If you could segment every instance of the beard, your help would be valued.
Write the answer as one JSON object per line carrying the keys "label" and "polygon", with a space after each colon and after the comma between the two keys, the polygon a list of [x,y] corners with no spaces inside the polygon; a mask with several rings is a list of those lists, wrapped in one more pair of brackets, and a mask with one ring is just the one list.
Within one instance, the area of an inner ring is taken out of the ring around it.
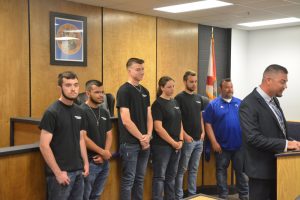
{"label": "beard", "polygon": [[64,93],[63,89],[61,89],[63,97],[67,99],[68,100],[73,101],[77,99],[78,95],[75,97],[69,97]]}
{"label": "beard", "polygon": [[225,94],[224,97],[226,99],[232,99],[233,95],[233,93],[227,93],[229,94]]}
{"label": "beard", "polygon": [[187,86],[186,89],[191,92],[194,92],[196,90],[194,88],[190,87]]}
{"label": "beard", "polygon": [[103,100],[98,101],[94,98],[91,96],[90,97],[90,101],[95,104],[99,104],[103,103]]}

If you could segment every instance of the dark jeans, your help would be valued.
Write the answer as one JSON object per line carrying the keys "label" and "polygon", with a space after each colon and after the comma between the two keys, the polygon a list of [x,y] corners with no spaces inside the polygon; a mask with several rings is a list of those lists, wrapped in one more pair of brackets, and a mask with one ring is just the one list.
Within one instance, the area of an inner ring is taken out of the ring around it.
{"label": "dark jeans", "polygon": [[174,200],[175,198],[175,179],[177,172],[180,156],[180,151],[177,151],[168,145],[152,145],[151,149],[152,153],[153,169],[152,195],[152,199],[155,200],[163,200],[161,199],[170,200]]}
{"label": "dark jeans", "polygon": [[104,189],[104,186],[108,176],[109,172],[109,162],[107,161],[105,161],[101,164],[96,164],[92,161],[90,162],[89,163],[89,175],[84,180],[84,200],[98,200],[100,197]]}
{"label": "dark jeans", "polygon": [[65,186],[59,184],[57,181],[55,176],[47,176],[46,178],[47,182],[48,196],[48,200],[82,200],[83,196],[84,186],[84,178],[82,174],[82,170],[77,170],[79,171],[69,172],[67,173],[70,180],[70,184]]}
{"label": "dark jeans", "polygon": [[120,200],[142,200],[143,196],[144,178],[147,166],[149,156],[150,152],[150,149],[142,150],[139,144],[131,144],[125,143],[120,145],[120,153],[122,160],[122,174],[121,183]]}
{"label": "dark jeans", "polygon": [[249,178],[249,199],[252,200],[276,200],[276,189],[277,191],[276,184],[276,180],[269,180],[257,179]]}
{"label": "dark jeans", "polygon": [[216,168],[217,186],[220,199],[221,198],[227,198],[228,194],[227,175],[227,169],[229,165],[230,161],[232,161],[233,167],[235,171],[236,179],[236,183],[238,190],[239,194],[239,198],[242,199],[248,198],[249,190],[248,184],[247,177],[243,172],[243,158],[242,151],[240,150],[234,151],[230,151],[222,150],[221,154],[217,153],[215,154],[216,158]]}

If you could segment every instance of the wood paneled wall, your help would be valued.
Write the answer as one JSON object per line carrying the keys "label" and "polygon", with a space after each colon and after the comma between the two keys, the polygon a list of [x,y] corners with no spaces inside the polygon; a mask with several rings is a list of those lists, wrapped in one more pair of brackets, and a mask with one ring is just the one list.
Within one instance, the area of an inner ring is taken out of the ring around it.
{"label": "wood paneled wall", "polygon": [[9,145],[9,120],[10,116],[29,116],[29,71],[28,67],[29,59],[29,55],[28,51],[29,47],[28,32],[28,19],[27,0],[2,0],[0,8],[0,28],[1,32],[0,37],[0,73],[1,77],[0,82],[0,110],[0,147],[7,146]]}
{"label": "wood paneled wall", "polygon": [[118,89],[122,84],[128,80],[126,65],[128,58],[133,57],[141,58],[145,60],[145,74],[142,83],[150,92],[150,96],[152,101],[155,99],[156,71],[156,18],[148,16],[113,10],[104,8],[103,13],[103,71],[104,75],[103,79],[104,85],[106,91],[116,95]]}
{"label": "wood paneled wall", "polygon": [[[0,146],[9,146],[9,117],[19,116],[40,118],[45,110],[60,95],[57,86],[57,76],[61,71],[72,70],[78,74],[81,87],[80,91],[84,91],[84,83],[89,79],[103,79],[105,90],[115,95],[119,86],[127,80],[127,73],[125,65],[129,57],[139,57],[145,59],[145,76],[142,83],[150,92],[152,103],[155,98],[157,79],[163,75],[171,75],[177,82],[176,93],[182,89],[182,75],[188,68],[197,71],[197,25],[193,24],[163,19],[142,15],[103,8],[97,7],[79,4],[73,2],[58,0],[31,0],[28,10],[28,1],[7,1],[1,2],[1,30],[6,30],[0,35],[1,46],[0,73],[2,77],[1,82],[3,86],[0,89],[1,94],[0,103],[2,110],[0,114]],[[86,16],[88,23],[88,67],[57,66],[50,65],[49,16],[50,11]]]}
{"label": "wood paneled wall", "polygon": [[182,79],[184,72],[189,69],[197,72],[198,60],[198,26],[195,24],[188,23],[165,19],[159,18],[157,20],[157,81],[162,76],[167,75],[172,77],[175,81],[175,94],[183,90],[183,86]]}
{"label": "wood paneled wall", "polygon": [[[59,0],[30,0],[30,15],[31,47],[31,89],[32,117],[40,118],[44,111],[59,95],[59,91],[57,87],[57,75],[62,72],[68,70],[74,71],[78,76],[81,87],[80,90],[84,92],[84,85],[87,80],[92,79],[101,79],[102,75],[102,24],[102,9],[99,7],[85,5]],[[80,67],[60,66],[50,65],[50,47],[49,12],[52,11],[66,13],[75,15],[86,16],[87,18],[87,52],[88,62],[86,67]]]}
{"label": "wood paneled wall", "polygon": [[22,145],[35,143],[39,142],[40,136],[40,130],[37,125],[27,124],[19,123],[15,123],[14,130],[14,145]]}
{"label": "wood paneled wall", "polygon": [[31,152],[5,156],[0,156],[0,173],[2,181],[0,185],[0,200],[8,200],[12,199],[19,200],[39,200],[46,199],[46,183],[44,167],[44,162],[42,156],[37,150],[36,152]]}
{"label": "wood paneled wall", "polygon": [[[79,4],[63,0],[31,0],[28,11],[28,0],[2,0],[0,10],[0,29],[4,30],[0,36],[0,59],[1,91],[0,104],[1,109],[0,116],[0,146],[9,146],[9,118],[15,116],[40,118],[45,110],[60,95],[57,86],[57,76],[61,71],[72,70],[78,74],[82,92],[84,88],[84,83],[90,79],[103,79],[105,91],[115,95],[120,85],[127,81],[126,63],[129,57],[138,57],[145,60],[145,76],[142,84],[149,90],[152,102],[154,101],[158,79],[164,75],[169,75],[176,81],[175,95],[183,89],[182,78],[185,71],[189,69],[197,72],[198,60],[198,25],[194,24],[159,18],[98,7]],[[88,62],[87,67],[54,66],[50,64],[50,44],[49,15],[51,11],[87,16]],[[113,160],[111,164],[115,171],[111,172],[120,176],[119,162]],[[151,171],[149,168],[144,188],[151,188]],[[213,171],[209,171],[209,176],[205,176],[206,184],[212,183]],[[109,179],[108,184],[115,185],[116,179]],[[118,186],[108,193],[118,193]],[[151,191],[147,189],[144,194],[149,197]],[[199,170],[198,185],[200,184],[201,174]],[[30,128],[26,127],[22,132],[27,132]]]}

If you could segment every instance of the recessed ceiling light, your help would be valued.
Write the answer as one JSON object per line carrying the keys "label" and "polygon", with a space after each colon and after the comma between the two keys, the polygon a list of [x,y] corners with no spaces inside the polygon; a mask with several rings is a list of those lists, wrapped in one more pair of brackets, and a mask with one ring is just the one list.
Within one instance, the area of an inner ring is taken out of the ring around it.
{"label": "recessed ceiling light", "polygon": [[283,24],[287,23],[300,22],[300,19],[298,18],[293,17],[289,18],[285,18],[270,20],[259,21],[246,23],[242,23],[238,24],[238,25],[250,27],[255,27],[271,25]]}
{"label": "recessed ceiling light", "polygon": [[154,10],[162,11],[165,12],[176,13],[187,12],[191,11],[207,9],[219,7],[232,5],[232,3],[229,3],[216,0],[203,0],[205,1],[201,1],[189,3],[181,4],[170,6],[162,7],[158,8],[154,8]]}
{"label": "recessed ceiling light", "polygon": [[80,40],[78,38],[72,37],[55,37],[56,42],[57,41],[61,41],[72,40]]}

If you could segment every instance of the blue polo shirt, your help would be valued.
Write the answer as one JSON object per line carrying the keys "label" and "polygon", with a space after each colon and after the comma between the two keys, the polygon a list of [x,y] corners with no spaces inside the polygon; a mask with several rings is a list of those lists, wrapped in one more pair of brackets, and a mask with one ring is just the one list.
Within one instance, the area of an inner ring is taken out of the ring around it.
{"label": "blue polo shirt", "polygon": [[238,112],[241,101],[240,99],[233,97],[230,102],[225,101],[220,96],[215,99],[209,103],[203,114],[204,123],[208,123],[212,125],[215,136],[217,141],[224,150],[232,151],[240,149],[242,141],[241,129],[240,125],[239,116]]}

